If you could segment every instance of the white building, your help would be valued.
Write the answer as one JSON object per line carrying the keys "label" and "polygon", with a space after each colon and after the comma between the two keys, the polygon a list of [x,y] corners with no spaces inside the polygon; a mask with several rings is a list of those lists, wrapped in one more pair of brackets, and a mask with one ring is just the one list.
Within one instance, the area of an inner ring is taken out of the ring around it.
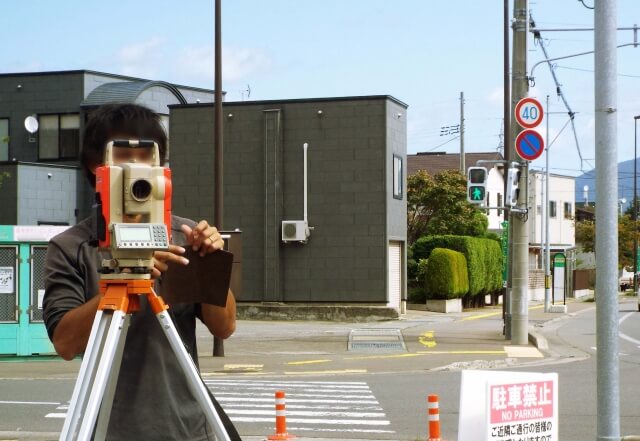
{"label": "white building", "polygon": [[[548,210],[549,232],[549,239],[551,256],[559,252],[566,253],[575,248],[575,177],[553,174],[549,174],[549,203]],[[530,300],[539,300],[544,298],[544,280],[542,276],[545,240],[545,223],[547,218],[543,204],[543,197],[546,190],[545,179],[545,173],[541,171],[529,170],[529,238]]]}

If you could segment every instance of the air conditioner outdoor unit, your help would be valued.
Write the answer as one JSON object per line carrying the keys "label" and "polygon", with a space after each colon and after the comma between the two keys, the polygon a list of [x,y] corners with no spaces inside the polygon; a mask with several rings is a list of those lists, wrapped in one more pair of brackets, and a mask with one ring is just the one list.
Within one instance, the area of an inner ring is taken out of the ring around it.
{"label": "air conditioner outdoor unit", "polygon": [[309,236],[309,232],[307,223],[302,220],[298,221],[282,221],[282,242],[306,242]]}
{"label": "air conditioner outdoor unit", "polygon": [[310,236],[310,232],[313,228],[308,226],[307,207],[307,157],[308,143],[303,143],[303,196],[304,200],[303,215],[304,220],[288,220],[282,221],[282,242],[300,242],[306,244]]}

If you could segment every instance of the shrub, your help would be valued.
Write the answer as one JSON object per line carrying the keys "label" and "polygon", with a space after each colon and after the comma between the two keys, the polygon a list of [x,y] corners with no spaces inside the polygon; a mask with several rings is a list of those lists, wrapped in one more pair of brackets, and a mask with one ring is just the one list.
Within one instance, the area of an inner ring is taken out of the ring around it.
{"label": "shrub", "polygon": [[426,271],[425,290],[427,294],[427,298],[436,299],[449,299],[462,297],[469,289],[468,283],[467,266],[466,258],[462,254],[452,250],[441,248],[434,248],[426,264]]}
{"label": "shrub", "polygon": [[426,278],[427,270],[428,259],[420,259],[417,264],[416,277],[419,286],[424,287],[426,282]]}
{"label": "shrub", "polygon": [[425,236],[418,239],[413,246],[413,255],[415,259],[428,258],[435,248],[444,248],[460,252],[466,259],[469,289],[469,295],[482,295],[499,290],[502,286],[502,256],[500,244],[492,239],[477,238],[466,236]]}

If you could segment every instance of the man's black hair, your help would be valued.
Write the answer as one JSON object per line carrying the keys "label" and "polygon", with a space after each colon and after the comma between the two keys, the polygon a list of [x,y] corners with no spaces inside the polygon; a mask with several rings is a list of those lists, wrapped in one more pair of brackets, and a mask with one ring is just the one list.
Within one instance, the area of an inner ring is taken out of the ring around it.
{"label": "man's black hair", "polygon": [[158,115],[146,107],[134,104],[105,104],[92,111],[84,128],[83,145],[80,160],[82,166],[91,185],[95,188],[95,176],[91,169],[103,163],[106,144],[111,140],[116,138],[153,140],[158,144],[160,156],[160,164],[164,165],[166,157],[167,143],[167,136]]}

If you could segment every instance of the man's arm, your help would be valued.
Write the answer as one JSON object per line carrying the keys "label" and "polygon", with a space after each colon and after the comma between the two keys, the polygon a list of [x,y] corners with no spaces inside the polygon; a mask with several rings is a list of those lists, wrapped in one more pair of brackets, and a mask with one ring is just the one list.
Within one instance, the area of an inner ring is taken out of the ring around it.
{"label": "man's arm", "polygon": [[71,360],[77,355],[84,351],[87,346],[98,307],[102,296],[94,296],[94,297],[86,303],[71,310],[64,315],[58,324],[53,334],[53,346],[58,354],[66,360]]}
{"label": "man's arm", "polygon": [[209,304],[201,304],[202,316],[202,320],[212,334],[219,338],[226,339],[232,335],[236,328],[236,307],[235,298],[232,291],[229,289],[226,305],[224,308]]}

